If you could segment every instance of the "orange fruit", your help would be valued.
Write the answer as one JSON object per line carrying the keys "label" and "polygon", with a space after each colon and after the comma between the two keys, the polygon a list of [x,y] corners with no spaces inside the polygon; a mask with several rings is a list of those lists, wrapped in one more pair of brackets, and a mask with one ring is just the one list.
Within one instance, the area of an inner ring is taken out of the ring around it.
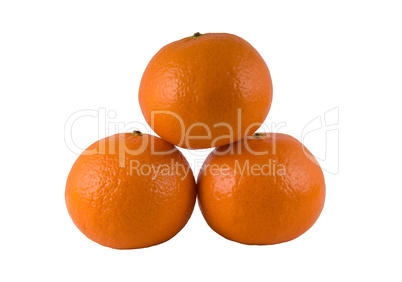
{"label": "orange fruit", "polygon": [[176,41],[165,46],[155,54],[144,71],[139,90],[139,101],[144,117],[153,130],[166,141],[181,147],[191,149],[209,148],[232,143],[254,133],[265,119],[269,111],[272,99],[272,84],[269,69],[260,54],[246,41],[235,35],[224,33],[213,33],[201,34],[197,33],[192,36]]}
{"label": "orange fruit", "polygon": [[142,248],[165,242],[174,236],[184,227],[191,215],[194,207],[196,195],[195,180],[191,170],[184,156],[172,145],[157,137],[136,132],[133,134],[128,133],[113,135],[92,144],[78,157],[69,174],[65,192],[65,198],[68,211],[75,225],[90,239],[102,245],[118,249]]}
{"label": "orange fruit", "polygon": [[289,135],[273,134],[257,134],[246,139],[232,144],[216,148],[207,158],[199,175],[197,184],[199,205],[205,219],[211,228],[227,239],[246,244],[254,244],[263,245],[280,243],[294,239],[308,230],[317,220],[323,208],[325,197],[325,185],[322,171],[312,154],[298,141]]}

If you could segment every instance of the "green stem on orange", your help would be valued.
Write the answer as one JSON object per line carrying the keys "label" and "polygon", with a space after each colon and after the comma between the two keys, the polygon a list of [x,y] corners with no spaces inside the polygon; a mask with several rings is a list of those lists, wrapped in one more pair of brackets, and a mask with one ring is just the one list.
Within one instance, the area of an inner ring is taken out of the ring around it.
{"label": "green stem on orange", "polygon": [[195,32],[197,33],[193,33],[195,34],[190,37],[192,38],[196,38],[201,36],[204,35],[199,32]]}
{"label": "green stem on orange", "polygon": [[253,135],[257,138],[265,137],[264,136],[264,134],[260,133],[256,133]]}
{"label": "green stem on orange", "polygon": [[134,130],[136,131],[133,131],[132,135],[137,136],[142,136],[142,132],[140,131]]}

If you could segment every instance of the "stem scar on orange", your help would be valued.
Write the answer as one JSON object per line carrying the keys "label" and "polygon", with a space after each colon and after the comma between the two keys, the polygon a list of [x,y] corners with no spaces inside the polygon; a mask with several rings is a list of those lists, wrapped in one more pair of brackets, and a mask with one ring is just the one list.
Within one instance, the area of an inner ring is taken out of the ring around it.
{"label": "stem scar on orange", "polygon": [[317,220],[323,208],[325,197],[325,185],[323,173],[315,158],[299,141],[288,135],[270,133],[272,134],[257,134],[235,143],[217,148],[208,156],[199,174],[197,183],[198,193],[198,201],[203,215],[210,227],[225,238],[241,243],[263,245],[285,242],[296,238],[308,230]]}
{"label": "stem scar on orange", "polygon": [[144,71],[139,90],[139,101],[143,115],[148,123],[155,132],[165,140],[175,145],[189,149],[209,148],[232,143],[254,133],[265,119],[270,109],[272,98],[272,83],[269,69],[261,56],[256,49],[243,39],[235,35],[224,33],[209,33],[203,34],[197,33],[192,36],[176,41],[165,46],[155,54]]}
{"label": "stem scar on orange", "polygon": [[65,197],[68,211],[74,223],[88,238],[102,245],[118,249],[128,249],[148,247],[167,241],[174,236],[185,226],[191,215],[194,207],[196,195],[195,180],[192,172],[184,156],[172,145],[162,139],[136,131],[132,134],[117,134],[98,141],[91,145],[78,157],[69,174],[66,186]]}

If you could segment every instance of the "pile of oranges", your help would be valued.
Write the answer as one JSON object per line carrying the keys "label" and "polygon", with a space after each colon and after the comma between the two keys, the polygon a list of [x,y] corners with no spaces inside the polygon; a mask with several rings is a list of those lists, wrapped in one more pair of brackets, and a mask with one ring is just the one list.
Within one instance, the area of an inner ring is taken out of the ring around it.
{"label": "pile of oranges", "polygon": [[[310,228],[318,218],[323,208],[325,197],[325,184],[322,171],[315,158],[299,141],[288,135],[276,133],[254,133],[264,121],[270,109],[272,98],[272,84],[269,69],[261,56],[248,42],[237,36],[225,33],[196,34],[166,45],[154,55],[143,74],[139,90],[139,101],[143,115],[150,126],[161,138],[139,132],[117,134],[98,141],[90,146],[78,157],[68,176],[65,193],[67,209],[75,225],[90,239],[102,245],[118,249],[144,248],[165,242],[177,234],[185,225],[192,214],[197,197],[202,214],[210,227],[223,237],[240,243],[262,245],[281,243],[298,237]],[[188,149],[215,148],[205,161],[196,181],[188,163],[176,146]]]}

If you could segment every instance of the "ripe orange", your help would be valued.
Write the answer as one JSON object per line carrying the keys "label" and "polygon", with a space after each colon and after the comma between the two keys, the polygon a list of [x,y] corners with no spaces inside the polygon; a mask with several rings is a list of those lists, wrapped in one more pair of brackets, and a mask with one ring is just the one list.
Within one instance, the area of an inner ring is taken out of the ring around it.
{"label": "ripe orange", "polygon": [[101,140],[91,145],[78,157],[71,170],[66,184],[65,197],[68,211],[74,223],[88,238],[102,245],[118,249],[142,248],[158,244],[167,241],[175,235],[184,227],[191,215],[194,207],[196,195],[195,180],[191,170],[183,155],[172,145],[157,137],[136,132],[135,134],[117,134]]}
{"label": "ripe orange", "polygon": [[191,149],[208,148],[232,143],[254,133],[265,119],[269,111],[272,99],[272,84],[269,69],[260,54],[246,41],[235,35],[224,33],[213,33],[201,34],[197,33],[192,36],[176,41],[165,46],[155,54],[149,63],[143,75],[139,90],[139,102],[145,119],[155,132],[165,140],[180,147]]}
{"label": "ripe orange", "polygon": [[298,141],[292,137],[284,134],[257,134],[236,143],[216,148],[207,158],[198,178],[198,199],[202,213],[210,227],[225,238],[241,243],[262,245],[279,243],[291,240],[299,236],[309,229],[317,220],[323,208],[325,197],[325,185],[322,171],[312,154]]}

